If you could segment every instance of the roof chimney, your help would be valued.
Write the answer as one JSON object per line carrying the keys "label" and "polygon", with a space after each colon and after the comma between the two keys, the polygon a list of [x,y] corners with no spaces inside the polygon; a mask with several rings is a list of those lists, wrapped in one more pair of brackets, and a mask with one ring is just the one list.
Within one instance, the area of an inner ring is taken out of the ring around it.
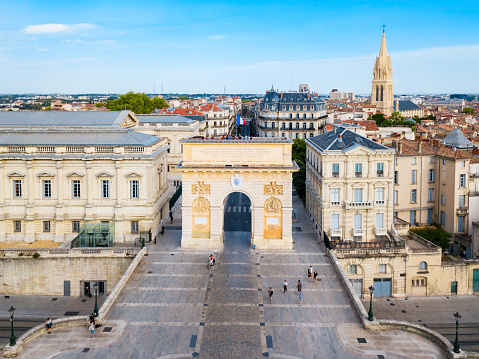
{"label": "roof chimney", "polygon": [[418,152],[421,153],[422,149],[422,141],[419,141]]}
{"label": "roof chimney", "polygon": [[401,155],[402,153],[402,144],[399,140],[398,145],[398,151]]}

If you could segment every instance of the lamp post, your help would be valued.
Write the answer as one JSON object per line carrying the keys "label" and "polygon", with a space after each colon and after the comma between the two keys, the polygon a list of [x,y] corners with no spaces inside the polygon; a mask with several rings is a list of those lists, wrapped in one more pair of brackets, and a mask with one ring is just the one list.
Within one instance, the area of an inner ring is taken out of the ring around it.
{"label": "lamp post", "polygon": [[93,285],[95,289],[95,299],[94,316],[97,317],[98,317],[98,307],[97,303],[98,289],[98,282],[97,282]]}
{"label": "lamp post", "polygon": [[16,345],[16,337],[14,333],[13,324],[13,318],[15,310],[15,309],[12,305],[11,308],[7,311],[10,313],[11,331],[10,342],[10,346],[12,346]]}
{"label": "lamp post", "polygon": [[368,319],[369,321],[373,321],[374,320],[372,308],[372,303],[373,293],[375,289],[373,286],[371,286],[369,287],[370,295],[370,307],[368,313]]}
{"label": "lamp post", "polygon": [[460,345],[458,339],[458,326],[461,316],[457,311],[454,315],[456,323],[456,333],[454,345],[453,352],[456,353],[460,353]]}

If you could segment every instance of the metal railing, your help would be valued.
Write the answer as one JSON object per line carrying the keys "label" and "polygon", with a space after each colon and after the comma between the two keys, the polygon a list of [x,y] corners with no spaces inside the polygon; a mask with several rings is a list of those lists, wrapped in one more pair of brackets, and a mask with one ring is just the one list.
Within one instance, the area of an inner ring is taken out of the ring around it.
{"label": "metal railing", "polygon": [[182,194],[182,183],[177,189],[176,191],[170,199],[169,204],[169,209],[171,210],[174,206],[176,202]]}

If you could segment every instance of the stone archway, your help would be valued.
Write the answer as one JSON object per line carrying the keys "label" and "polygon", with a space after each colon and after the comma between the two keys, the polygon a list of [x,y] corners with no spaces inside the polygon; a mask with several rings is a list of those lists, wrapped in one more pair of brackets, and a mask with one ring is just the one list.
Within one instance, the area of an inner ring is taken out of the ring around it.
{"label": "stone archway", "polygon": [[182,248],[203,249],[222,248],[224,240],[223,225],[224,219],[224,199],[232,192],[242,192],[251,200],[251,245],[255,245],[259,249],[292,249],[292,173],[298,170],[298,166],[291,159],[292,140],[283,139],[255,138],[250,140],[208,140],[188,139],[183,141],[183,160],[177,167],[182,173],[183,192],[182,197]]}

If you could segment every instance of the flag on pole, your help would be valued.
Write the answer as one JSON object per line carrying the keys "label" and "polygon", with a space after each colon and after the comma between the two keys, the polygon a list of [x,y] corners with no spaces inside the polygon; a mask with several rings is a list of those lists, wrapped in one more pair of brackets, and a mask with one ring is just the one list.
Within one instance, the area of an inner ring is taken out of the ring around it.
{"label": "flag on pole", "polygon": [[246,125],[246,121],[238,114],[237,115],[237,125]]}

